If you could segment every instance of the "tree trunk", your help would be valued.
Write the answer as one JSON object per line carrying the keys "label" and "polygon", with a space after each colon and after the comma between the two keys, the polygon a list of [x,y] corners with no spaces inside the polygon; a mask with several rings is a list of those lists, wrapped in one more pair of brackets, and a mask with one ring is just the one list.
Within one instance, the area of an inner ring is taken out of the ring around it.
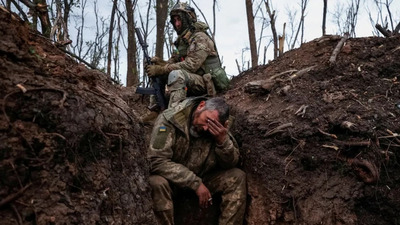
{"label": "tree trunk", "polygon": [[111,66],[112,56],[113,40],[114,22],[115,14],[117,6],[117,0],[114,0],[113,2],[113,6],[112,8],[110,21],[109,34],[108,44],[107,63],[107,75],[110,76],[111,76]]}
{"label": "tree trunk", "polygon": [[156,10],[157,17],[156,18],[156,24],[157,28],[156,37],[156,50],[155,55],[160,58],[162,59],[163,57],[164,42],[165,38],[165,33],[164,33],[166,21],[168,14],[168,0],[157,0],[156,5],[157,5]]}
{"label": "tree trunk", "polygon": [[135,29],[134,23],[133,4],[132,0],[125,0],[126,7],[127,13],[128,42],[127,57],[127,78],[126,83],[127,87],[134,86],[138,84],[138,76],[136,58],[136,53],[137,49],[136,44],[136,39],[134,33],[134,27]]}
{"label": "tree trunk", "polygon": [[29,8],[32,13],[33,11],[33,14],[38,16],[41,22],[42,34],[47,37],[50,37],[51,27],[50,19],[48,13],[47,5],[46,0],[34,0],[34,2],[32,2],[28,0],[21,0],[22,3]]}
{"label": "tree trunk", "polygon": [[275,14],[275,10],[271,11],[271,6],[270,8],[269,1],[267,0],[265,2],[266,7],[270,20],[270,24],[273,36],[274,52],[274,58],[275,60],[278,56],[278,38],[275,25],[275,21],[276,17]]}
{"label": "tree trunk", "polygon": [[246,10],[247,14],[248,32],[249,36],[250,48],[251,54],[252,68],[256,67],[258,64],[258,57],[256,44],[255,31],[254,23],[253,8],[252,0],[246,0]]}
{"label": "tree trunk", "polygon": [[323,8],[323,14],[322,29],[322,34],[323,36],[326,35],[326,22],[327,6],[327,1],[329,0],[323,0],[324,5]]}

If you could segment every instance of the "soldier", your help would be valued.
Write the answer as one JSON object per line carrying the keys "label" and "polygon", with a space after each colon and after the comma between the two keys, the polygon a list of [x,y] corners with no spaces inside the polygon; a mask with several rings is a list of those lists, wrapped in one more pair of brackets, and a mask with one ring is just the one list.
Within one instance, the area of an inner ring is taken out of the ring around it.
{"label": "soldier", "polygon": [[[225,90],[229,84],[229,80],[221,64],[214,42],[207,32],[208,27],[205,23],[198,21],[194,9],[186,4],[178,2],[173,8],[170,13],[170,21],[178,35],[177,39],[174,43],[176,49],[171,58],[166,62],[161,59],[153,58],[153,64],[146,66],[146,70],[149,77],[156,76],[163,76],[166,81],[168,91],[170,95],[168,107],[172,107],[189,96],[198,96],[202,95],[215,96],[217,91]],[[153,112],[141,118],[143,122],[153,120],[159,113]]]}
{"label": "soldier", "polygon": [[228,131],[229,107],[221,97],[208,99],[201,97],[190,97],[179,103],[176,107],[167,109],[160,114],[155,122],[151,137],[148,155],[150,163],[150,184],[152,188],[152,194],[154,210],[159,224],[174,224],[173,193],[181,188],[191,189],[197,194],[200,207],[207,208],[212,202],[212,193],[222,193],[221,213],[218,224],[228,224],[239,225],[243,223],[246,203],[246,176],[243,171],[235,167],[239,159],[239,151],[236,141]]}

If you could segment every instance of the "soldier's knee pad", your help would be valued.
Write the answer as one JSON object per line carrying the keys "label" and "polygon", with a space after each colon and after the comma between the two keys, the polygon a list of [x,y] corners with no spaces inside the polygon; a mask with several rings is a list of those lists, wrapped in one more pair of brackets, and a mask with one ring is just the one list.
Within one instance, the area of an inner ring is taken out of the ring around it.
{"label": "soldier's knee pad", "polygon": [[168,80],[167,84],[170,90],[175,90],[180,89],[185,87],[185,76],[182,70],[174,70],[170,72],[168,76]]}

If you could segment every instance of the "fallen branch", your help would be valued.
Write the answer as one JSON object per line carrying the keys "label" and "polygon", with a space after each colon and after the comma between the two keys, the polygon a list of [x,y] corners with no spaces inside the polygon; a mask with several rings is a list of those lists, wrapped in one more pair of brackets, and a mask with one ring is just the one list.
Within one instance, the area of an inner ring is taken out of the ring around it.
{"label": "fallen branch", "polygon": [[333,51],[331,56],[329,60],[329,63],[332,67],[336,62],[337,55],[339,54],[339,53],[345,42],[349,37],[349,35],[350,34],[346,33],[344,35],[337,45]]}
{"label": "fallen branch", "polygon": [[337,144],[351,147],[369,147],[371,145],[371,141],[370,140],[366,141],[358,141],[360,142],[352,141],[341,141],[338,140],[334,142],[337,143]]}
{"label": "fallen branch", "polygon": [[267,137],[280,132],[284,132],[283,128],[284,129],[290,127],[294,126],[293,125],[292,123],[287,123],[282,125],[281,125],[273,129],[272,130],[265,133],[264,136]]}
{"label": "fallen branch", "polygon": [[395,28],[393,32],[394,33],[399,33],[400,29],[400,21]]}
{"label": "fallen branch", "polygon": [[391,32],[390,32],[384,28],[379,24],[376,24],[375,26],[379,32],[380,31],[385,37],[388,37],[392,36]]}
{"label": "fallen branch", "polygon": [[292,69],[294,70],[289,70],[282,72],[278,74],[276,74],[272,76],[269,78],[267,79],[270,80],[274,80],[276,78],[288,73],[294,73],[298,71],[299,70]]}
{"label": "fallen branch", "polygon": [[286,81],[290,81],[303,75],[307,73],[316,67],[316,65],[315,65],[313,66],[312,66],[302,69],[296,73],[292,75],[287,79],[286,80]]}
{"label": "fallen branch", "polygon": [[288,73],[293,73],[298,71],[296,70],[292,69],[294,70],[288,70],[274,75],[270,77],[265,80],[261,80],[251,81],[246,84],[245,83],[244,90],[247,93],[253,94],[251,93],[259,93],[261,94],[268,93],[272,90],[272,86],[276,83],[275,82],[274,80],[279,77]]}
{"label": "fallen branch", "polygon": [[59,47],[58,49],[64,52],[65,53],[66,53],[74,58],[75,58],[81,62],[82,62],[92,69],[97,70],[97,68],[85,60],[81,58],[73,53],[63,48],[61,48]]}

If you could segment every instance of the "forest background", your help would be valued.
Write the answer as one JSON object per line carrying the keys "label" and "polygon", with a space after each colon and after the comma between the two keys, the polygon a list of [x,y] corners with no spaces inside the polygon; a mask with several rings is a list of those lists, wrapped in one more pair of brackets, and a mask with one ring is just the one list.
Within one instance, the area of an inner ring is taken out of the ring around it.
{"label": "forest background", "polygon": [[[297,48],[302,44],[324,35],[349,35],[350,37],[385,36],[391,31],[400,30],[400,1],[396,0],[237,0],[224,1],[210,0],[195,1],[190,0],[189,5],[195,9],[199,20],[207,23],[210,27],[209,32],[215,40],[224,67],[231,77],[256,66],[265,64],[281,55],[286,51]],[[134,28],[139,28],[148,45],[149,56],[160,56],[165,59],[169,58],[176,35],[169,23],[169,11],[177,1],[171,0],[49,0],[0,0],[4,8],[15,13],[43,35],[53,41],[60,49],[91,68],[102,71],[116,82],[124,86],[147,85],[147,80],[143,68],[143,51],[137,40]]]}

